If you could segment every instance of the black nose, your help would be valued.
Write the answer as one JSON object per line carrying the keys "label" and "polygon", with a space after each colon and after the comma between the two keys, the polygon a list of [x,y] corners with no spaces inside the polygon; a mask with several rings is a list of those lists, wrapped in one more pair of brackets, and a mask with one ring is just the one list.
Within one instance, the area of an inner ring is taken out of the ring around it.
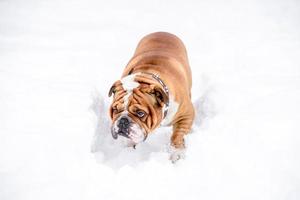
{"label": "black nose", "polygon": [[122,117],[119,121],[118,126],[120,129],[126,131],[126,129],[128,129],[130,122],[129,124],[129,119],[125,117]]}

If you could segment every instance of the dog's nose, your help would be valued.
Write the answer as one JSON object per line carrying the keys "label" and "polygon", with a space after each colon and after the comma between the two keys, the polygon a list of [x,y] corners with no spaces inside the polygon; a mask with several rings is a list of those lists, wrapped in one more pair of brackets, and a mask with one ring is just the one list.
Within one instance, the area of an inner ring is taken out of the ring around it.
{"label": "dog's nose", "polygon": [[125,130],[128,129],[130,122],[129,124],[129,119],[126,117],[122,117],[119,121],[118,126],[121,130]]}

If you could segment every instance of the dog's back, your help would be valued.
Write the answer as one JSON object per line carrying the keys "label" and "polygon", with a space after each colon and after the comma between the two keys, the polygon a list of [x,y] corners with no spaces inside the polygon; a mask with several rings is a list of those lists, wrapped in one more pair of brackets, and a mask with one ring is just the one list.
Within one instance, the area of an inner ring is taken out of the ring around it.
{"label": "dog's back", "polygon": [[[166,66],[177,67],[177,70],[171,70],[172,72],[177,71],[180,73],[184,73],[187,81],[188,87],[190,90],[192,83],[192,77],[185,46],[181,40],[176,36],[172,34],[165,32],[156,32],[148,35],[142,38],[138,45],[136,49],[133,57],[128,64],[128,70],[134,66],[143,64],[147,64],[160,65],[166,67]],[[177,62],[179,64],[173,64]],[[179,80],[182,77],[178,77]]]}
{"label": "dog's back", "polygon": [[176,36],[172,34],[165,32],[155,32],[157,33],[152,33],[142,38],[137,47],[135,52],[135,56],[138,55],[148,52],[154,52],[156,51],[168,53],[180,60],[181,62],[185,62],[188,63],[186,50],[184,45],[182,41]]}

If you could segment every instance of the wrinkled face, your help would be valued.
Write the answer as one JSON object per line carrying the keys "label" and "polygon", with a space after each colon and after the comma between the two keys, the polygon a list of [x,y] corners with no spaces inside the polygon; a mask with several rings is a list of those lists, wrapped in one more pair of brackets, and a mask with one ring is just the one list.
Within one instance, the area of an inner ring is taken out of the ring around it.
{"label": "wrinkled face", "polygon": [[109,96],[114,94],[113,101],[110,108],[110,114],[112,121],[111,133],[114,139],[117,139],[120,135],[126,138],[135,145],[143,141],[147,138],[147,135],[157,127],[158,127],[163,117],[163,106],[168,101],[168,97],[163,90],[162,86],[150,76],[146,74],[135,74],[124,77],[122,80],[116,82],[110,89]]}

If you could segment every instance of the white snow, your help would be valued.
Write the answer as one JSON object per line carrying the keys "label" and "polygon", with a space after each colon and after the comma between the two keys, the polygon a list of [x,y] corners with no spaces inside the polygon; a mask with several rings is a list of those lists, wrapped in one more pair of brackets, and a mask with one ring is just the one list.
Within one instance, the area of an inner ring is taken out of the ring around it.
{"label": "white snow", "polygon": [[[64,0],[16,1],[1,0],[0,5],[0,200],[100,199],[109,200],[119,199],[141,200],[154,199],[257,200],[296,200],[300,199],[300,43],[300,2],[296,0],[213,1],[180,1],[174,0],[132,1]],[[171,128],[163,128],[158,130],[136,149],[124,147],[123,142],[112,140],[108,115],[109,98],[107,94],[110,87],[120,77],[124,67],[131,57],[138,42],[143,36],[154,31],[167,31],[177,35],[186,43],[193,72],[193,98],[197,112],[197,118],[191,134],[186,138],[187,144],[186,158],[173,165],[168,159],[168,145]]]}

